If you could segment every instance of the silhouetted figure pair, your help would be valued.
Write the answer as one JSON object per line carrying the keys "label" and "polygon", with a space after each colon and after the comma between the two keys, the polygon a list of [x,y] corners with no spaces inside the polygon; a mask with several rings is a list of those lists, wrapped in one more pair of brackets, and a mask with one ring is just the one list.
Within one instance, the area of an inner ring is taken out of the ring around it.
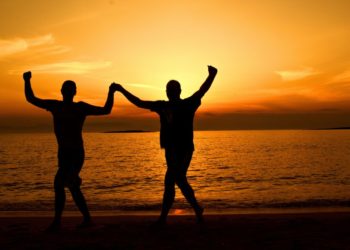
{"label": "silhouetted figure pair", "polygon": [[76,87],[75,82],[69,80],[64,82],[62,86],[61,91],[63,97],[63,101],[55,100],[46,100],[38,98],[34,95],[31,85],[31,72],[25,72],[23,76],[25,83],[25,94],[27,101],[36,106],[52,113],[54,124],[54,129],[58,145],[58,170],[54,179],[55,201],[55,216],[51,225],[49,226],[48,231],[55,231],[60,228],[61,218],[65,203],[65,186],[69,189],[76,204],[80,211],[83,215],[84,219],[79,227],[86,227],[92,225],[90,214],[83,194],[80,188],[82,181],[79,175],[84,162],[84,150],[82,134],[82,129],[86,116],[91,115],[105,115],[110,113],[113,106],[114,99],[114,95],[116,84],[111,84],[106,102],[104,107],[99,107],[88,104],[84,102],[73,102],[73,99],[76,94]]}
{"label": "silhouetted figure pair", "polygon": [[116,90],[122,93],[129,101],[138,107],[151,110],[159,115],[161,124],[160,133],[160,147],[165,149],[165,155],[167,166],[167,170],[165,176],[163,201],[161,214],[156,224],[162,225],[166,223],[166,219],[174,201],[175,197],[175,184],[179,187],[185,197],[194,209],[198,222],[203,222],[203,208],[198,204],[193,190],[187,179],[186,175],[191,161],[194,149],[193,136],[193,120],[196,111],[201,104],[201,99],[209,89],[217,73],[217,69],[211,66],[208,66],[209,75],[198,91],[191,96],[185,99],[180,99],[181,87],[178,81],[172,80],[167,83],[166,92],[169,101],[145,101],[140,99],[124,89],[121,85],[117,84]]}
{"label": "silhouetted figure pair", "polygon": [[193,138],[193,120],[196,111],[201,104],[201,99],[209,89],[217,73],[217,69],[208,65],[209,75],[198,91],[186,99],[180,99],[181,89],[180,83],[174,80],[169,81],[166,87],[166,93],[169,101],[145,101],[140,99],[124,89],[120,84],[111,83],[105,107],[98,107],[82,102],[72,102],[77,90],[74,82],[69,80],[64,82],[61,91],[64,101],[54,100],[45,100],[37,98],[33,93],[30,80],[31,72],[23,73],[25,84],[25,93],[27,101],[36,106],[52,112],[54,123],[54,129],[58,144],[58,170],[54,180],[55,198],[55,217],[48,230],[53,231],[60,228],[62,214],[65,202],[65,187],[68,187],[77,206],[85,218],[80,226],[84,227],[92,225],[90,214],[84,197],[80,189],[81,181],[79,174],[84,162],[84,149],[82,135],[82,128],[87,115],[105,115],[110,113],[113,105],[115,91],[119,91],[132,103],[138,107],[148,109],[157,113],[160,117],[161,128],[160,133],[160,147],[165,149],[165,154],[167,169],[165,176],[163,201],[161,214],[156,225],[164,225],[175,198],[175,183],[180,188],[184,196],[194,209],[198,222],[203,222],[203,208],[198,204],[193,190],[187,180],[186,174],[189,167],[194,149]]}

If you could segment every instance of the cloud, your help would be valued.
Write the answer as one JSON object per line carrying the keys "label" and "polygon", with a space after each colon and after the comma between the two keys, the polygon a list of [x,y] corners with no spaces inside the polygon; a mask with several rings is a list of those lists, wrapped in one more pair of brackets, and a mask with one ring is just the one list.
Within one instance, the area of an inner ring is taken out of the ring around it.
{"label": "cloud", "polygon": [[0,57],[2,57],[14,54],[25,51],[32,47],[35,47],[54,43],[54,39],[52,35],[53,34],[47,34],[47,35],[35,37],[35,38],[26,39],[22,38],[16,38],[11,40],[7,40],[1,39],[0,42]]}
{"label": "cloud", "polygon": [[[105,68],[109,67],[112,63],[108,61],[86,62],[74,61],[70,61],[68,62],[64,62],[48,64],[44,64],[40,65],[32,66],[30,70],[36,73],[62,74],[84,74],[89,72],[93,70]],[[13,70],[9,71],[9,74],[18,74],[24,71],[23,70],[23,69],[19,70]]]}
{"label": "cloud", "polygon": [[337,75],[333,77],[331,81],[328,83],[350,83],[350,70],[348,70],[344,72]]}
{"label": "cloud", "polygon": [[21,39],[16,39],[14,40],[0,40],[0,57],[1,57],[17,53],[23,51],[25,51],[28,47],[28,45],[25,40]]}
{"label": "cloud", "polygon": [[26,41],[30,47],[33,46],[38,46],[47,44],[54,43],[54,38],[52,34],[46,34],[48,35],[40,36],[35,38],[27,39]]}
{"label": "cloud", "polygon": [[275,71],[275,73],[279,75],[284,81],[292,81],[299,80],[313,75],[320,74],[312,68],[303,68],[305,69],[297,70],[291,70],[279,71]]}
{"label": "cloud", "polygon": [[71,48],[65,46],[59,45],[51,45],[53,46],[46,47],[42,47],[37,49],[36,52],[41,55],[45,54],[46,55],[53,55],[62,54],[67,52],[71,50]]}

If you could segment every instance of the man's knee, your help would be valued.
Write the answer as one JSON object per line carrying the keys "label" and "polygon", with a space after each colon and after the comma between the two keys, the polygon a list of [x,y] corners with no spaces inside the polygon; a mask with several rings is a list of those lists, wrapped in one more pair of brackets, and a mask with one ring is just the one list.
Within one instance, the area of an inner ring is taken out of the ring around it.
{"label": "man's knee", "polygon": [[187,179],[186,172],[182,171],[176,171],[174,175],[174,179],[177,184],[180,183],[187,183]]}
{"label": "man's knee", "polygon": [[168,180],[166,179],[164,184],[165,190],[165,192],[175,192],[175,183],[174,179],[168,179]]}
{"label": "man's knee", "polygon": [[165,190],[168,191],[175,191],[175,183],[167,183],[169,184],[165,184]]}
{"label": "man's knee", "polygon": [[175,186],[173,185],[171,186],[165,186],[164,193],[164,198],[167,199],[172,199],[172,201],[175,197]]}
{"label": "man's knee", "polygon": [[165,178],[165,179],[164,183],[165,187],[170,187],[175,185],[175,180],[172,178]]}
{"label": "man's knee", "polygon": [[168,175],[167,173],[167,175],[164,182],[164,186],[165,190],[163,190],[167,193],[174,193],[175,191],[175,181],[173,177]]}
{"label": "man's knee", "polygon": [[54,180],[54,190],[57,192],[63,190],[64,190],[64,179],[62,175],[63,174],[57,173]]}
{"label": "man's knee", "polygon": [[70,175],[66,173],[60,172],[58,172],[55,177],[54,184],[54,189],[57,190],[61,190],[67,187],[70,189],[80,189],[80,187],[82,183],[82,179],[78,176],[74,175]]}
{"label": "man's knee", "polygon": [[176,179],[176,183],[178,187],[182,190],[185,190],[190,188],[190,186],[187,180],[186,176],[181,176],[183,175],[179,176]]}

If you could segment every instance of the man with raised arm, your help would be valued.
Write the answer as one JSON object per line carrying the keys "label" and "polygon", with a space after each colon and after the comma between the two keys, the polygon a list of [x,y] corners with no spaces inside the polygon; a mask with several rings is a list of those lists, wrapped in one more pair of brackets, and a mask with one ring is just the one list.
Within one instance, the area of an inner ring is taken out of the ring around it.
{"label": "man with raised arm", "polygon": [[193,121],[195,113],[201,103],[201,99],[209,89],[217,73],[217,69],[211,66],[208,66],[209,75],[198,91],[191,96],[185,99],[180,99],[181,87],[178,81],[172,80],[167,83],[166,92],[169,101],[145,101],[140,99],[124,89],[121,85],[117,85],[117,91],[119,91],[132,103],[138,107],[151,110],[157,113],[160,117],[161,128],[160,129],[160,140],[161,148],[165,148],[165,155],[167,166],[167,170],[165,176],[165,184],[161,214],[156,225],[165,225],[167,216],[175,198],[175,183],[180,188],[183,194],[194,210],[197,218],[197,222],[203,222],[203,208],[198,204],[193,190],[187,180],[186,174],[191,161],[194,149],[193,138]]}
{"label": "man with raised arm", "polygon": [[91,115],[106,115],[110,113],[113,106],[114,98],[114,94],[117,85],[113,83],[110,85],[107,99],[105,105],[101,107],[91,105],[84,102],[74,102],[73,99],[76,93],[76,87],[75,82],[68,80],[63,83],[61,91],[64,100],[48,100],[37,98],[34,94],[31,85],[31,72],[25,72],[23,75],[25,86],[25,95],[28,102],[40,108],[45,109],[53,114],[54,129],[58,145],[58,170],[54,179],[55,201],[55,216],[53,221],[47,230],[50,231],[56,231],[60,229],[61,222],[61,218],[65,203],[65,186],[69,189],[76,204],[83,216],[83,221],[78,227],[86,227],[92,225],[90,214],[83,194],[80,188],[82,181],[79,174],[84,162],[84,149],[82,135],[82,129],[86,116]]}

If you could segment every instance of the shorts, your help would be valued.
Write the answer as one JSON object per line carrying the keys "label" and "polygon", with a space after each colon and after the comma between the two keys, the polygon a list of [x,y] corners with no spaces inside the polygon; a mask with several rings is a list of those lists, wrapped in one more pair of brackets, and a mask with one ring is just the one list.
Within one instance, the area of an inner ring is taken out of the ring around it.
{"label": "shorts", "polygon": [[58,154],[58,170],[55,179],[55,185],[63,186],[67,187],[80,186],[83,180],[79,176],[79,174],[83,165],[84,161],[85,154],[84,153],[84,149],[73,149],[75,150],[69,149],[70,150],[64,149],[59,149]]}
{"label": "shorts", "polygon": [[165,150],[165,154],[168,170],[170,170],[181,173],[186,173],[190,164],[192,158],[193,152],[192,148],[187,149],[181,148],[166,148]]}

